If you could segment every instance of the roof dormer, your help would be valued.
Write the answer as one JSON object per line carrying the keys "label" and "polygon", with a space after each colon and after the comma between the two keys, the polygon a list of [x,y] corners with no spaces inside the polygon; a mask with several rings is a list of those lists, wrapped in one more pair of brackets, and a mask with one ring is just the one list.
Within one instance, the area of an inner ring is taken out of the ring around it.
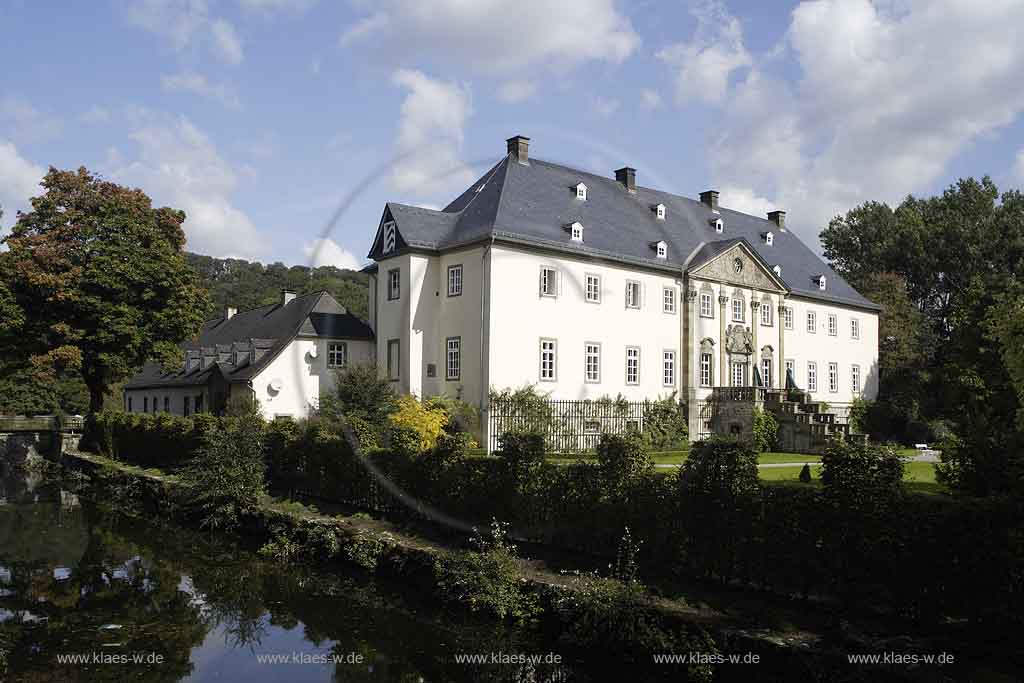
{"label": "roof dormer", "polygon": [[773,246],[774,236],[773,232],[769,231],[760,234],[764,242],[768,246]]}
{"label": "roof dormer", "polygon": [[823,274],[819,274],[814,276],[814,280],[820,290],[826,290],[826,276]]}
{"label": "roof dormer", "polygon": [[723,220],[719,217],[715,217],[708,220],[710,224],[714,229],[716,233],[721,234],[724,232],[724,224]]}
{"label": "roof dormer", "polygon": [[652,208],[655,213],[658,220],[664,220],[666,216],[666,208],[664,204],[659,203]]}
{"label": "roof dormer", "polygon": [[580,222],[577,221],[566,226],[566,230],[570,233],[570,240],[583,243],[584,239],[583,235],[584,227]]}
{"label": "roof dormer", "polygon": [[667,242],[663,241],[652,242],[651,246],[655,251],[657,258],[662,259],[667,259]]}
{"label": "roof dormer", "polygon": [[587,201],[587,187],[584,183],[580,182],[575,187],[576,195],[576,199],[583,201]]}
{"label": "roof dormer", "polygon": [[775,264],[772,269],[773,271],[776,275],[777,276],[781,278],[782,274],[782,269],[781,265]]}

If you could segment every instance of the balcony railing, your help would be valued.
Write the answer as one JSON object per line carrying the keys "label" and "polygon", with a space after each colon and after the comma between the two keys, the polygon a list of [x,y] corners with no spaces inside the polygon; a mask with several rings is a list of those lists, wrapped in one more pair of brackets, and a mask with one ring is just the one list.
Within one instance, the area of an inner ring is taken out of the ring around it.
{"label": "balcony railing", "polygon": [[722,401],[745,402],[763,402],[767,399],[768,393],[772,389],[767,389],[763,387],[745,386],[730,386],[726,387],[713,387],[712,400]]}

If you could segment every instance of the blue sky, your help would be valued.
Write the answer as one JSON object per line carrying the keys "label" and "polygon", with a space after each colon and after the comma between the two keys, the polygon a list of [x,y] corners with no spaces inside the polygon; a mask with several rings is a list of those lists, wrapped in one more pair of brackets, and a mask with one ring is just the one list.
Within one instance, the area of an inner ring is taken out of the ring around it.
{"label": "blue sky", "polygon": [[[406,2],[402,0],[123,0],[74,3],[57,10],[52,3],[0,0],[0,58],[7,68],[0,86],[0,202],[8,228],[48,167],[87,167],[111,179],[145,189],[157,204],[184,208],[191,251],[287,263],[325,262],[349,267],[363,261],[386,200],[441,207],[504,152],[504,138],[520,133],[532,137],[531,155],[610,175],[621,165],[636,166],[639,183],[694,197],[703,189],[719,188],[723,205],[757,214],[783,207],[794,230],[813,245],[829,218],[871,198],[897,203],[904,195],[937,192],[960,176],[990,174],[1002,188],[1024,185],[1024,50],[1016,32],[1024,23],[1024,2],[929,0],[778,2],[560,0]],[[344,200],[352,198],[324,243],[318,242],[333,213]]]}

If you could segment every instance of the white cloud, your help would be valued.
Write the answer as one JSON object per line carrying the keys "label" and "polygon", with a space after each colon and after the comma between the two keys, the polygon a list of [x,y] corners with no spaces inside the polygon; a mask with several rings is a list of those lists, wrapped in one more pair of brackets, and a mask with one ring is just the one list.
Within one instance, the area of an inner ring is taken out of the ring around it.
{"label": "white cloud", "polygon": [[764,197],[757,195],[752,189],[734,186],[723,186],[720,191],[720,206],[756,216],[765,217],[768,212],[773,211],[777,208],[773,202]]}
{"label": "white cloud", "polygon": [[193,72],[186,72],[173,75],[161,75],[161,84],[164,90],[175,92],[189,92],[219,102],[228,108],[237,109],[241,108],[241,103],[239,98],[232,88],[224,84],[212,84],[201,74]]}
{"label": "white cloud", "polygon": [[59,135],[63,128],[63,123],[60,118],[41,112],[23,98],[11,95],[7,95],[0,99],[0,129],[11,139],[21,144],[37,142],[49,140]]}
{"label": "white cloud", "polygon": [[466,120],[472,112],[471,98],[467,87],[455,83],[433,79],[419,71],[402,69],[395,72],[392,79],[394,83],[409,90],[401,106],[396,152],[399,157],[393,169],[393,179],[396,189],[420,195],[427,195],[464,186],[473,181],[473,174],[460,158]]}
{"label": "white cloud", "polygon": [[184,226],[188,239],[188,249],[215,256],[258,257],[264,254],[265,241],[246,214],[232,204],[231,197],[238,185],[238,178],[231,164],[223,158],[208,137],[185,117],[174,118],[143,112],[138,117],[135,128],[129,137],[138,144],[138,157],[131,161],[123,161],[109,169],[109,176],[118,182],[139,186],[152,197],[156,205],[167,205],[184,210],[187,216]]}
{"label": "white cloud", "polygon": [[343,269],[358,270],[360,267],[360,263],[353,253],[345,249],[329,238],[319,238],[303,245],[303,251],[312,267],[333,266]]}
{"label": "white cloud", "polygon": [[662,105],[662,97],[658,92],[652,89],[642,89],[640,93],[641,97],[641,103],[644,108],[650,110],[659,109]]}
{"label": "white cloud", "polygon": [[608,118],[618,110],[621,104],[620,100],[613,98],[607,98],[603,96],[595,96],[592,101],[592,110],[594,114],[601,118]]}
{"label": "white cloud", "polygon": [[513,5],[503,0],[436,0],[432,2],[412,2],[408,0],[361,0],[354,4],[365,14],[341,35],[341,46],[350,46],[363,42],[393,63],[427,55],[481,72],[506,72],[543,67],[563,72],[589,61],[620,62],[632,54],[640,42],[628,18],[616,9],[614,0],[520,0]]}
{"label": "white cloud", "polygon": [[39,183],[44,173],[43,169],[22,157],[13,143],[0,138],[0,206],[3,210],[3,216],[0,220],[0,226],[11,226],[15,221],[17,211],[28,209],[28,198],[41,193]]}
{"label": "white cloud", "polygon": [[504,83],[497,89],[496,96],[499,101],[512,104],[527,101],[535,96],[537,92],[537,87],[536,83],[526,80],[512,80]]}
{"label": "white cloud", "polygon": [[752,60],[743,43],[742,27],[737,19],[729,14],[720,0],[705,0],[692,7],[691,12],[697,20],[697,26],[690,41],[675,43],[659,51],[656,56],[675,70],[675,98],[677,103],[683,105],[695,100],[715,104],[721,103],[725,98],[732,73],[751,64]]}
{"label": "white cloud", "polygon": [[1024,184],[1024,149],[1021,149],[1016,156],[1014,168],[1014,175],[1017,182]]}
{"label": "white cloud", "polygon": [[209,46],[218,57],[229,64],[238,65],[244,57],[241,41],[233,25],[225,19],[211,17],[207,0],[133,0],[124,5],[125,16],[130,23],[163,38],[174,50],[181,52],[200,43]]}
{"label": "white cloud", "polygon": [[[1024,90],[1018,86],[1024,66],[1024,47],[1017,28],[1024,24],[1024,5],[1017,3],[966,4],[955,0],[907,0],[895,8],[891,3],[873,4],[865,0],[828,0],[802,3],[794,11],[782,45],[762,63],[756,64],[730,94],[717,122],[719,132],[709,148],[713,176],[720,184],[750,189],[752,197],[774,197],[779,206],[788,210],[789,225],[813,246],[830,218],[870,199],[897,202],[909,193],[928,191],[941,179],[951,160],[983,136],[990,136],[1024,113]],[[795,68],[778,74],[772,70],[782,57],[791,60]]]}
{"label": "white cloud", "polygon": [[222,19],[217,19],[211,23],[210,28],[213,36],[215,51],[225,62],[234,65],[240,64],[244,57],[242,42],[232,24]]}

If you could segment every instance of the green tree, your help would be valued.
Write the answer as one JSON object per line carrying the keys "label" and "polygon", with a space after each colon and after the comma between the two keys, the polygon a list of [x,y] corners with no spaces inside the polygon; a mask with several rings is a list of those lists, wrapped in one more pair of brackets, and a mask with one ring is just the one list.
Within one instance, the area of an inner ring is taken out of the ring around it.
{"label": "green tree", "polygon": [[62,171],[51,167],[41,183],[45,193],[31,199],[32,210],[21,214],[5,242],[8,249],[0,258],[0,307],[11,309],[13,330],[4,337],[6,354],[30,358],[33,366],[41,372],[77,371],[89,389],[89,411],[100,411],[107,387],[130,376],[149,358],[168,364],[180,362],[180,342],[197,332],[208,299],[183,259],[185,213],[168,208],[153,209],[149,197],[140,189],[131,189],[105,181],[85,169]]}

